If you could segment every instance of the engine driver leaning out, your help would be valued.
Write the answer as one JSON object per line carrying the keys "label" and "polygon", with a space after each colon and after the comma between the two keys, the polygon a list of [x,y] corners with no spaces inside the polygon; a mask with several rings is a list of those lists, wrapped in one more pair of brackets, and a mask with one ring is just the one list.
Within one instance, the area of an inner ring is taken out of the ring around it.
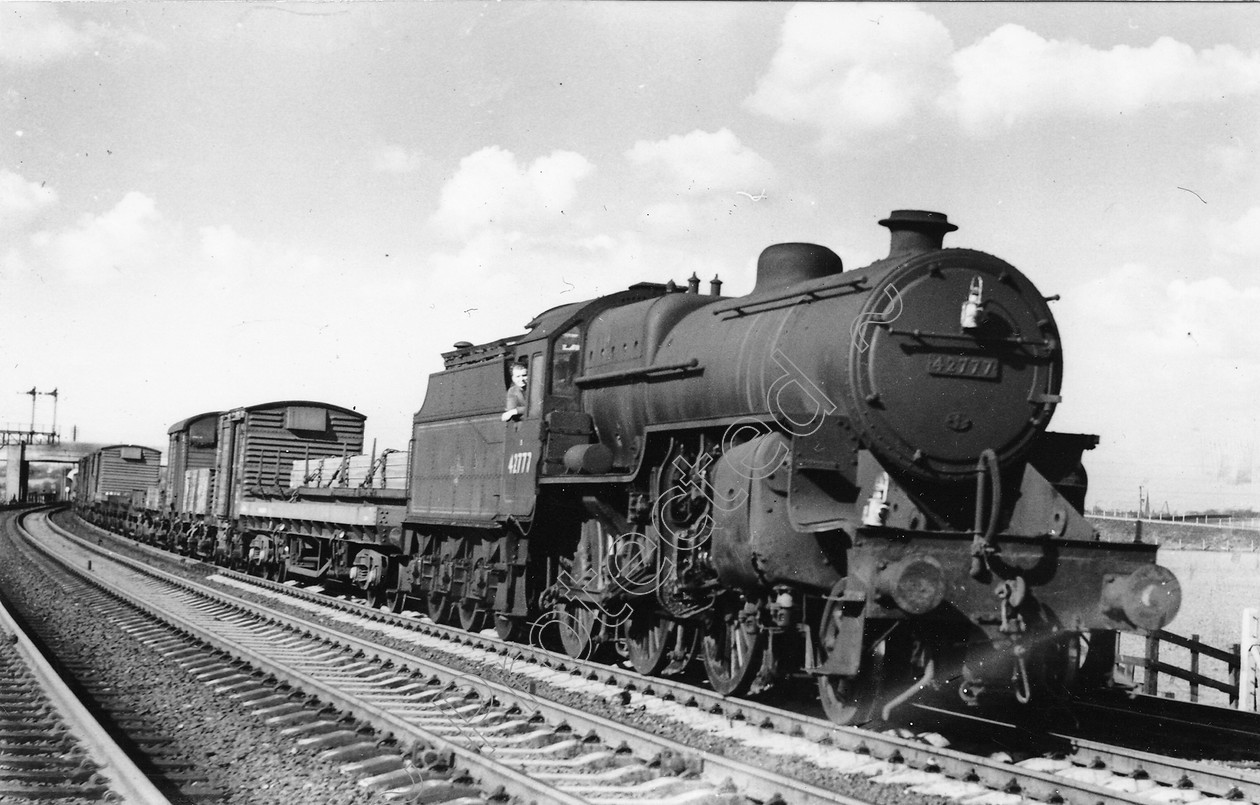
{"label": "engine driver leaning out", "polygon": [[511,372],[512,385],[507,389],[505,403],[505,411],[501,417],[502,421],[507,422],[514,419],[518,419],[526,413],[527,407],[525,390],[528,379],[528,368],[523,364],[518,363],[512,365]]}

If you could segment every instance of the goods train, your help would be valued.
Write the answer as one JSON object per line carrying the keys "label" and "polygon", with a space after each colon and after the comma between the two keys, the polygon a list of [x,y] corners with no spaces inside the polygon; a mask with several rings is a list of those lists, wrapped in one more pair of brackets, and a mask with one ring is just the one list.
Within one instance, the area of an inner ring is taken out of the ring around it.
{"label": "goods train", "polygon": [[1181,590],[1150,544],[1102,542],[1082,515],[1087,480],[1081,459],[1098,437],[1047,431],[1060,395],[1063,349],[1048,301],[1017,268],[990,254],[942,245],[955,226],[941,213],[899,209],[880,222],[892,232],[888,256],[852,271],[826,247],[804,243],[773,244],[761,254],[751,294],[722,297],[717,279],[705,295],[694,273],[685,286],[651,283],[544,311],[513,336],[481,344],[457,343],[429,384],[405,453],[363,454],[363,417],[351,410],[315,402],[282,402],[199,415],[172,426],[166,490],[131,510],[140,533],[274,577],[353,583],[377,606],[418,607],[436,621],[497,630],[504,638],[546,640],[575,657],[619,653],[645,674],[676,674],[698,659],[715,690],[734,695],[770,690],[791,680],[812,680],[828,715],[840,723],[868,723],[926,687],[955,691],[968,703],[1047,700],[1076,685],[1108,683],[1114,664],[1115,633],[1159,630],[1177,614]]}

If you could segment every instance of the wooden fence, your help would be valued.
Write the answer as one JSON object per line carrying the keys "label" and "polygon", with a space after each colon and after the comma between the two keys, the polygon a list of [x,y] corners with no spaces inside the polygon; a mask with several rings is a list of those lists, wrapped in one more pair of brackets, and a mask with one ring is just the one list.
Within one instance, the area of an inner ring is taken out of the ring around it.
{"label": "wooden fence", "polygon": [[[1160,675],[1188,682],[1190,702],[1199,702],[1201,688],[1210,688],[1227,694],[1231,708],[1240,706],[1240,676],[1243,666],[1239,644],[1233,644],[1228,650],[1217,648],[1201,642],[1197,634],[1186,637],[1162,630],[1147,636],[1145,644],[1145,656],[1121,655],[1119,662],[1129,668],[1140,667],[1145,670],[1140,690],[1147,695],[1160,695]],[[1187,649],[1190,655],[1190,668],[1181,668],[1161,661],[1161,646],[1165,643]],[[1223,664],[1227,679],[1221,680],[1201,673],[1201,658],[1216,660]],[[1255,709],[1254,692],[1249,701],[1244,697],[1245,709]]]}

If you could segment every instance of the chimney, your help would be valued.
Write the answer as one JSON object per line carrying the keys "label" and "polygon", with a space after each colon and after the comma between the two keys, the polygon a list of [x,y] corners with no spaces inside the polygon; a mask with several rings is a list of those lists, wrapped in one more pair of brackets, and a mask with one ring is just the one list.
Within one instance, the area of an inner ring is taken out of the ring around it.
{"label": "chimney", "polygon": [[723,281],[715,274],[714,278],[710,282],[710,296],[720,296],[723,283]]}
{"label": "chimney", "polygon": [[957,230],[957,226],[948,222],[946,215],[938,212],[917,210],[894,210],[887,218],[880,220],[879,224],[888,228],[891,232],[891,238],[889,258],[905,258],[919,253],[942,249],[944,234]]}
{"label": "chimney", "polygon": [[698,294],[701,281],[694,271],[687,281],[688,285],[687,293],[694,294]]}

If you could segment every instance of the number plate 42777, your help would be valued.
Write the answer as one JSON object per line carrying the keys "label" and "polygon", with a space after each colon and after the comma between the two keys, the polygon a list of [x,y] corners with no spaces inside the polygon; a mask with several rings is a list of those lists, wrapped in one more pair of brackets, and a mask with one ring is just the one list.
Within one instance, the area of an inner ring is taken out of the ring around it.
{"label": "number plate 42777", "polygon": [[997,359],[977,357],[936,355],[931,357],[928,362],[928,374],[939,376],[956,377],[989,380],[995,380],[999,378],[1000,363]]}

